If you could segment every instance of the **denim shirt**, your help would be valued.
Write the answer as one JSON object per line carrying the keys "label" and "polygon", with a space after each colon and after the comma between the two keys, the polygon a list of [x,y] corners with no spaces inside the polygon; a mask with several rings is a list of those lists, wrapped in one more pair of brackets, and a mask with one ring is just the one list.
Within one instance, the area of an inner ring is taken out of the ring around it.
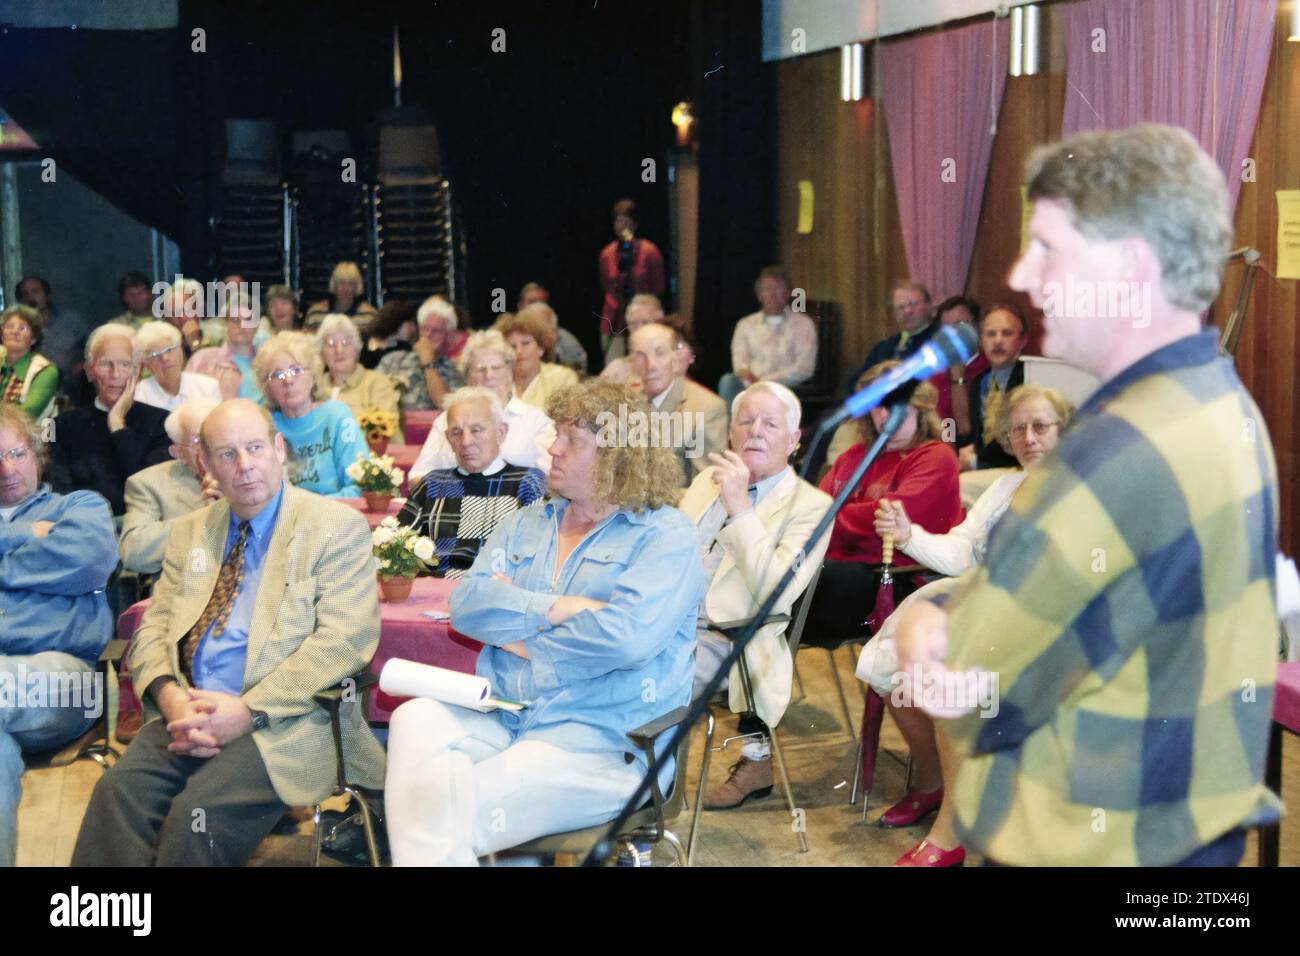
{"label": "denim shirt", "polygon": [[[542,739],[571,751],[634,751],[626,732],[689,702],[694,666],[696,608],[706,587],[693,523],[672,506],[637,513],[619,509],[595,527],[570,554],[553,589],[551,585],[561,518],[569,503],[556,497],[513,513],[488,537],[473,566],[449,600],[454,628],[486,645],[477,662],[477,674],[489,680],[495,694],[531,704],[518,714],[502,712],[502,723],[516,738]],[[607,609],[580,612],[556,627],[549,624],[546,613],[560,595],[577,595],[609,603]],[[526,660],[499,648],[522,639],[531,658]],[[491,580],[494,573],[504,574],[512,583]]]}
{"label": "denim shirt", "polygon": [[[34,494],[18,505],[7,521],[0,517],[0,656],[30,655],[45,651],[62,651],[93,664],[112,634],[113,622],[104,589],[118,559],[112,516],[106,501],[93,491],[77,491],[64,495],[52,493],[47,484],[41,484]],[[34,537],[31,526],[39,520],[55,523],[46,537]]]}

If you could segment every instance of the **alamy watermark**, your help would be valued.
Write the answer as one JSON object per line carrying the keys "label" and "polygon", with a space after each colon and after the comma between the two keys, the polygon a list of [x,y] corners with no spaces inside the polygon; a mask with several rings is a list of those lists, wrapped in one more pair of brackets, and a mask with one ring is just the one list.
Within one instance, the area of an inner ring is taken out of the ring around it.
{"label": "alamy watermark", "polygon": [[893,687],[890,698],[895,707],[919,707],[934,716],[958,717],[977,709],[983,719],[995,718],[1000,710],[998,673],[980,670],[955,672],[949,671],[923,673],[920,665],[913,664],[911,668],[893,673],[891,680]]}
{"label": "alamy watermark", "polygon": [[[154,298],[152,313],[158,319],[179,317],[200,319],[226,316],[228,309],[245,306],[250,314],[240,319],[248,328],[260,323],[262,313],[260,293],[261,283],[257,281],[228,283],[215,280],[202,284],[177,274],[173,283],[158,281],[152,287]],[[183,301],[177,302],[183,296]]]}
{"label": "alamy watermark", "polygon": [[37,708],[80,709],[85,718],[98,718],[104,711],[104,686],[103,675],[97,671],[76,671],[62,672],[39,669],[28,670],[24,662],[18,659],[12,670],[0,670],[0,709]]}
{"label": "alamy watermark", "polygon": [[1131,321],[1134,328],[1145,328],[1150,325],[1152,310],[1152,291],[1150,282],[1127,281],[1123,282],[1076,280],[1073,274],[1067,274],[1065,282],[1050,281],[1043,284],[1044,301],[1042,309],[1046,314],[1074,318],[1122,319]]}
{"label": "alamy watermark", "polygon": [[596,417],[598,447],[633,448],[660,447],[683,450],[687,459],[700,458],[704,453],[705,422],[703,412],[659,411],[645,412],[620,404],[617,414],[607,411],[599,413]]}

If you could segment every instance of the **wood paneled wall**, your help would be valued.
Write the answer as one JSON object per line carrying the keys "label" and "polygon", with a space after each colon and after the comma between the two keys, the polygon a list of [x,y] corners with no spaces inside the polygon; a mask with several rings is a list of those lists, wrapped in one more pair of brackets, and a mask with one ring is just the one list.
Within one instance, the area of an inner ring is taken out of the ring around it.
{"label": "wood paneled wall", "polygon": [[[777,255],[810,298],[838,300],[846,318],[840,362],[845,374],[857,367],[871,345],[896,330],[885,306],[892,282],[908,274],[882,112],[873,100],[844,104],[840,99],[840,58],[835,51],[775,63],[779,131],[777,185],[778,222]],[[1275,280],[1277,218],[1276,189],[1300,189],[1300,44],[1287,42],[1286,5],[1282,3],[1251,156],[1257,160],[1257,182],[1244,184],[1235,214],[1235,246],[1256,246],[1268,271],[1259,273],[1236,359],[1239,372],[1261,408],[1277,454],[1282,503],[1281,547],[1292,554],[1300,553],[1300,491],[1294,480],[1300,443],[1300,392],[1295,383],[1300,354],[1295,327],[1300,305],[1300,282]],[[1023,165],[1033,146],[1059,138],[1065,90],[1063,45],[1056,6],[1046,8],[1047,57],[1042,75],[1007,79],[966,290],[984,305],[1000,302],[1023,308],[1035,324],[1039,318],[1023,296],[1008,290],[1004,281],[1019,252]],[[816,210],[813,233],[797,235],[798,181],[807,179],[815,184]],[[1230,267],[1216,321],[1224,318],[1241,279],[1241,266]],[[936,298],[960,291],[933,289]]]}

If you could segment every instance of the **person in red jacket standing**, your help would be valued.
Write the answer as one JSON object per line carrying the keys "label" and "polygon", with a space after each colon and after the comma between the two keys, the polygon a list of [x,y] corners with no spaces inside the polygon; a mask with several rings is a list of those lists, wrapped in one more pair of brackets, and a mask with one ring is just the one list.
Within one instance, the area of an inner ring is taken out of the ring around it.
{"label": "person in red jacket standing", "polygon": [[[957,456],[941,439],[941,425],[936,411],[937,391],[929,381],[920,383],[913,392],[904,423],[882,451],[836,517],[821,578],[810,609],[805,632],[810,643],[835,640],[866,631],[863,624],[872,611],[879,584],[879,575],[873,567],[881,562],[881,540],[875,530],[875,513],[881,497],[903,502],[908,515],[927,529],[943,534],[962,520]],[[820,483],[821,490],[836,497],[862,460],[888,416],[888,408],[878,408],[860,420],[862,440],[843,453]],[[900,364],[892,360],[879,363],[863,373],[857,384],[858,390]],[[895,598],[906,596],[897,589],[906,583],[901,579],[895,582]]]}
{"label": "person in red jacket standing", "polygon": [[635,201],[623,198],[612,206],[613,228],[616,238],[603,248],[598,257],[598,275],[604,295],[601,317],[601,344],[607,363],[626,354],[626,342],[624,313],[627,305],[636,294],[649,293],[662,299],[665,287],[664,261],[659,248],[651,241],[637,236],[638,214]]}

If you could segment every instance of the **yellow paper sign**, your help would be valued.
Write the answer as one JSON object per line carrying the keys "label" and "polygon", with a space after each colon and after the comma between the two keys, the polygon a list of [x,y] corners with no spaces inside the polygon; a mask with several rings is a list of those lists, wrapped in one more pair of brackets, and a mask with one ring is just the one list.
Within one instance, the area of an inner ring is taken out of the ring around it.
{"label": "yellow paper sign", "polygon": [[1277,255],[1276,278],[1281,279],[1300,279],[1300,190],[1277,190],[1278,214]]}
{"label": "yellow paper sign", "polygon": [[798,184],[799,194],[799,210],[797,228],[797,233],[802,235],[811,233],[813,229],[815,199],[813,183],[808,180],[800,180]]}
{"label": "yellow paper sign", "polygon": [[1021,234],[1020,253],[1023,254],[1029,242],[1029,224],[1032,217],[1032,204],[1028,199],[1026,183],[1019,186],[1020,192],[1022,217],[1021,222]]}

